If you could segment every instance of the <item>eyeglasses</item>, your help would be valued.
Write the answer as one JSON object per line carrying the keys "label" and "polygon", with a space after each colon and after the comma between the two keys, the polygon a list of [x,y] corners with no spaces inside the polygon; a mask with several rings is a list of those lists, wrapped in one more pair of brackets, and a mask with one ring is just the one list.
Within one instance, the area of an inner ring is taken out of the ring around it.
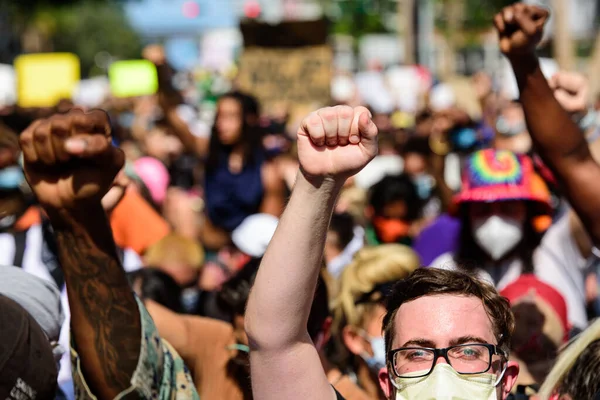
{"label": "eyeglasses", "polygon": [[[486,373],[491,368],[493,356],[496,355],[507,358],[506,353],[493,344],[463,344],[440,349],[417,347],[407,347],[389,351],[388,358],[391,362],[394,373],[397,377],[404,378],[418,378],[426,376],[432,372],[439,357],[444,357],[447,363],[454,368],[454,370],[460,374],[477,374]],[[424,371],[425,372],[416,374],[414,373]]]}

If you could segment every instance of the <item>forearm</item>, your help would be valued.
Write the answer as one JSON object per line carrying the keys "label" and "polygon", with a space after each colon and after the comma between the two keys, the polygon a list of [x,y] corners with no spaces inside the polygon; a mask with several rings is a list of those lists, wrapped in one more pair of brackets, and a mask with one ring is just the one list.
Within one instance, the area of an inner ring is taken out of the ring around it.
{"label": "forearm", "polygon": [[308,336],[306,326],[321,264],[326,234],[333,209],[341,184],[332,180],[325,180],[317,186],[312,184],[299,172],[295,187],[286,210],[283,214],[276,232],[262,261],[248,304],[246,315],[246,328],[252,345],[260,350],[266,347],[271,349],[286,348],[291,344],[305,340]]}
{"label": "forearm", "polygon": [[511,60],[521,94],[521,99],[529,131],[536,146],[537,152],[548,161],[560,176],[568,173],[569,165],[582,159],[589,158],[590,154],[583,134],[567,112],[563,108],[556,99],[540,67],[539,62],[535,56],[531,55],[527,57],[523,56],[515,60]]}
{"label": "forearm", "polygon": [[595,243],[600,243],[600,209],[598,205],[598,199],[600,195],[600,189],[596,184],[600,178],[600,167],[593,159],[589,150],[587,142],[583,133],[556,99],[545,78],[535,57],[530,57],[512,61],[521,94],[521,98],[529,131],[532,137],[536,150],[556,175],[562,186],[565,194],[583,222]]}
{"label": "forearm", "polygon": [[187,151],[192,152],[202,159],[208,154],[208,139],[194,136],[194,135],[190,130],[188,126],[179,116],[174,108],[165,109],[166,119],[176,135],[180,139]]}
{"label": "forearm", "polygon": [[65,274],[71,315],[71,326],[72,336],[80,356],[83,372],[92,392],[100,398],[113,398],[118,394],[131,386],[131,378],[137,366],[140,349],[141,329],[139,310],[118,257],[110,228],[102,207],[99,205],[77,212],[48,213],[54,228],[58,246],[59,257]]}

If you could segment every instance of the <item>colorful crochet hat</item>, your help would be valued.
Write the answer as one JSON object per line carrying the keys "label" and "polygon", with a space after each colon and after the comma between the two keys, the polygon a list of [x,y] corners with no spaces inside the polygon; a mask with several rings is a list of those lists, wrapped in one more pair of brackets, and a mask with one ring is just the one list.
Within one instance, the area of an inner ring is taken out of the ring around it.
{"label": "colorful crochet hat", "polygon": [[523,200],[535,202],[542,206],[542,212],[551,212],[550,193],[544,181],[535,172],[532,161],[528,156],[515,154],[509,151],[498,151],[491,149],[474,152],[467,160],[464,166],[461,192],[455,197],[455,201],[458,205],[469,202],[490,202],[514,200]]}

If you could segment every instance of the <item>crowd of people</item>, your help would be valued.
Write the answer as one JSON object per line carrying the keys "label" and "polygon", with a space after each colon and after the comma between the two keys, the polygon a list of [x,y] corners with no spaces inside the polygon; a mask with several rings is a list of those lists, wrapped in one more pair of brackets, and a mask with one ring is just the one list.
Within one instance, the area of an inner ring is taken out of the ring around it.
{"label": "crowd of people", "polygon": [[89,110],[66,100],[51,109],[5,108],[0,111],[0,374],[0,399],[110,399],[115,398],[231,400],[266,399],[523,399],[600,400],[600,262],[600,185],[600,123],[585,77],[571,71],[545,77],[535,53],[549,13],[545,9],[518,3],[502,10],[494,19],[501,50],[510,62],[520,90],[519,99],[505,98],[483,72],[471,81],[482,113],[476,115],[462,107],[457,94],[442,85],[432,88],[407,123],[395,124],[392,113],[382,113],[359,100],[318,109],[297,122],[288,112],[262,110],[254,95],[232,90],[218,98],[213,127],[207,129],[181,89],[173,86],[173,71],[156,46],[144,53],[158,68],[160,85],[157,95],[128,99],[107,99],[101,110]]}

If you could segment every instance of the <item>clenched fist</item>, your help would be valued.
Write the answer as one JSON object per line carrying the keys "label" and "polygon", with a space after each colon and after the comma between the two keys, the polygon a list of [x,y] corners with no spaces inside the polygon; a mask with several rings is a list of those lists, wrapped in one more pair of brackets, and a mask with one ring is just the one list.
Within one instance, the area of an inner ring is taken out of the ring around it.
{"label": "clenched fist", "polygon": [[554,96],[566,111],[573,114],[586,112],[588,108],[588,99],[590,90],[588,81],[586,77],[580,73],[560,71],[547,81],[550,87],[554,92]]}
{"label": "clenched fist", "polygon": [[542,39],[544,26],[549,16],[548,10],[537,6],[527,5],[520,3],[505,7],[494,19],[494,23],[499,33],[500,45],[501,51],[509,58],[516,56],[532,54]]}
{"label": "clenched fist", "polygon": [[24,170],[28,181],[41,205],[48,210],[71,210],[91,202],[98,204],[111,186],[116,175],[124,164],[124,154],[111,144],[111,131],[108,116],[104,111],[97,110],[86,113],[79,110],[73,110],[65,114],[58,114],[46,119],[37,120],[21,134],[20,143],[24,157]]}
{"label": "clenched fist", "polygon": [[364,107],[335,106],[321,109],[312,113],[303,120],[297,134],[298,142],[298,155],[302,172],[309,177],[332,177],[338,180],[344,180],[358,172],[374,158],[378,151],[377,135],[378,131],[371,118],[370,112]]}

